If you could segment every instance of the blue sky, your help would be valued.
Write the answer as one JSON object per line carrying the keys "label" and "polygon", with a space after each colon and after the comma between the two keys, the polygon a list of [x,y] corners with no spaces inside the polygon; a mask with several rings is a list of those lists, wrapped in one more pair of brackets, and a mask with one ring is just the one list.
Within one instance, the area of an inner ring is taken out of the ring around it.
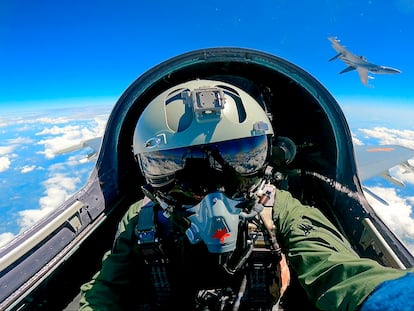
{"label": "blue sky", "polygon": [[[338,100],[355,96],[358,100],[375,99],[375,105],[387,105],[391,102],[406,106],[414,101],[412,87],[414,80],[414,63],[412,59],[414,47],[414,0],[353,1],[343,0],[308,1],[272,0],[248,1],[244,0],[210,1],[197,1],[179,0],[166,2],[148,1],[96,1],[6,0],[0,2],[0,111],[29,105],[39,107],[101,101],[114,102],[136,78],[151,67],[166,59],[188,51],[205,47],[222,46],[235,46],[252,48],[272,53],[291,61],[308,71],[324,84]],[[376,75],[372,89],[361,85],[356,72],[338,75],[345,65],[338,60],[327,62],[335,53],[327,39],[328,36],[336,36],[355,54],[365,55],[371,62],[401,69],[402,75]]]}

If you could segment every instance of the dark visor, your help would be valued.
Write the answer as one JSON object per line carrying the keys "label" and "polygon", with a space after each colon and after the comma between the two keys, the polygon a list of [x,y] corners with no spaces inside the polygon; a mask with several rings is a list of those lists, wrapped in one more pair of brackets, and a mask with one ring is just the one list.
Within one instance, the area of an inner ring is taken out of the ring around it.
{"label": "dark visor", "polygon": [[168,150],[156,151],[139,154],[139,161],[142,169],[147,178],[152,180],[159,178],[163,179],[168,176],[172,175],[179,170],[183,169],[186,163],[186,159],[193,158],[209,158],[211,167],[218,170],[222,169],[221,163],[225,163],[233,168],[239,173],[243,175],[250,175],[258,171],[264,164],[266,160],[268,147],[266,135],[260,135],[234,140],[208,144],[180,148]]}

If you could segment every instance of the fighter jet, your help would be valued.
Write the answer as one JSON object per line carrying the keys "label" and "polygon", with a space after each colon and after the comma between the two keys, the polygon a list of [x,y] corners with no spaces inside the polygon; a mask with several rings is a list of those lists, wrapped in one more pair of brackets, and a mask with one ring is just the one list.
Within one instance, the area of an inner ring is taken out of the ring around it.
{"label": "fighter jet", "polygon": [[364,85],[368,85],[368,79],[373,79],[373,77],[368,75],[368,72],[379,74],[394,74],[401,73],[401,71],[397,69],[389,67],[374,64],[367,61],[366,57],[362,56],[358,56],[349,51],[345,46],[339,44],[340,40],[335,37],[328,37],[328,39],[332,44],[333,48],[338,54],[328,60],[331,61],[339,58],[341,60],[349,66],[340,72],[340,74],[354,70],[357,70],[361,81]]}
{"label": "fighter jet", "polygon": [[[119,221],[131,204],[144,196],[143,187],[145,179],[140,172],[131,149],[136,122],[153,98],[170,87],[192,79],[212,79],[232,83],[243,89],[253,90],[263,101],[278,137],[272,147],[272,162],[275,176],[280,182],[279,188],[287,189],[306,204],[320,208],[349,240],[355,250],[360,256],[371,258],[386,266],[405,268],[414,267],[414,256],[375,212],[365,197],[360,178],[365,163],[370,164],[369,158],[361,158],[357,161],[351,133],[344,114],[336,100],[324,86],[307,72],[286,60],[264,52],[244,48],[220,47],[192,51],[169,59],[150,69],[135,80],[118,99],[109,117],[103,138],[96,149],[96,164],[86,184],[49,215],[0,249],[0,310],[77,310],[80,286],[91,278],[100,268],[102,256],[112,245]],[[414,156],[414,150],[403,150],[396,147],[370,147],[363,150],[366,157],[374,155],[382,158],[376,162],[386,164],[370,168],[367,175],[382,172],[399,161],[404,161]],[[284,297],[284,310],[315,310],[293,276],[289,294]],[[98,145],[98,140],[91,140],[78,145]],[[392,159],[392,163],[381,160],[385,158]]]}

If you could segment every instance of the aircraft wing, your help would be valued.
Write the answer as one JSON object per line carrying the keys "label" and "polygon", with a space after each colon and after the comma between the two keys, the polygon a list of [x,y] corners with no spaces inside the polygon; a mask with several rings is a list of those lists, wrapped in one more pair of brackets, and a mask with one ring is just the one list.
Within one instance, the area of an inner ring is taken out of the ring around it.
{"label": "aircraft wing", "polygon": [[84,148],[90,148],[93,150],[87,156],[87,160],[91,160],[92,158],[98,154],[102,141],[102,137],[100,136],[101,137],[96,137],[89,139],[81,141],[78,143],[65,148],[61,149],[54,153],[57,155],[75,151]]}
{"label": "aircraft wing", "polygon": [[340,72],[340,74],[341,74],[351,71],[356,70],[357,69],[353,66],[349,66],[347,67]]}
{"label": "aircraft wing", "polygon": [[389,169],[398,165],[403,166],[408,171],[414,172],[414,167],[408,161],[409,159],[414,158],[414,150],[409,148],[395,145],[381,145],[379,146],[355,146],[355,150],[360,180],[362,182],[370,178],[378,175],[399,186],[405,187],[404,186],[403,182],[390,175]]}

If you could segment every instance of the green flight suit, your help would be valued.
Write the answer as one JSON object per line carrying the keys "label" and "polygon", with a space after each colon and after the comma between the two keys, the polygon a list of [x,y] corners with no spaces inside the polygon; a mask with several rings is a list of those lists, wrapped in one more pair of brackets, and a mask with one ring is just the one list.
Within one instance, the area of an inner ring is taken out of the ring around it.
{"label": "green flight suit", "polygon": [[[301,285],[305,290],[312,303],[321,310],[357,310],[370,293],[381,283],[386,280],[395,279],[405,275],[407,271],[384,267],[372,260],[360,258],[345,239],[318,209],[301,204],[298,200],[294,199],[289,192],[277,190],[274,207],[274,222],[277,228],[279,242],[283,245],[287,260],[291,268],[295,270]],[[145,266],[140,260],[135,247],[136,239],[134,231],[142,201],[132,205],[120,223],[119,234],[116,239],[112,251],[105,254],[101,271],[94,276],[93,280],[81,287],[82,296],[80,310],[129,310],[149,297],[149,276]]]}

